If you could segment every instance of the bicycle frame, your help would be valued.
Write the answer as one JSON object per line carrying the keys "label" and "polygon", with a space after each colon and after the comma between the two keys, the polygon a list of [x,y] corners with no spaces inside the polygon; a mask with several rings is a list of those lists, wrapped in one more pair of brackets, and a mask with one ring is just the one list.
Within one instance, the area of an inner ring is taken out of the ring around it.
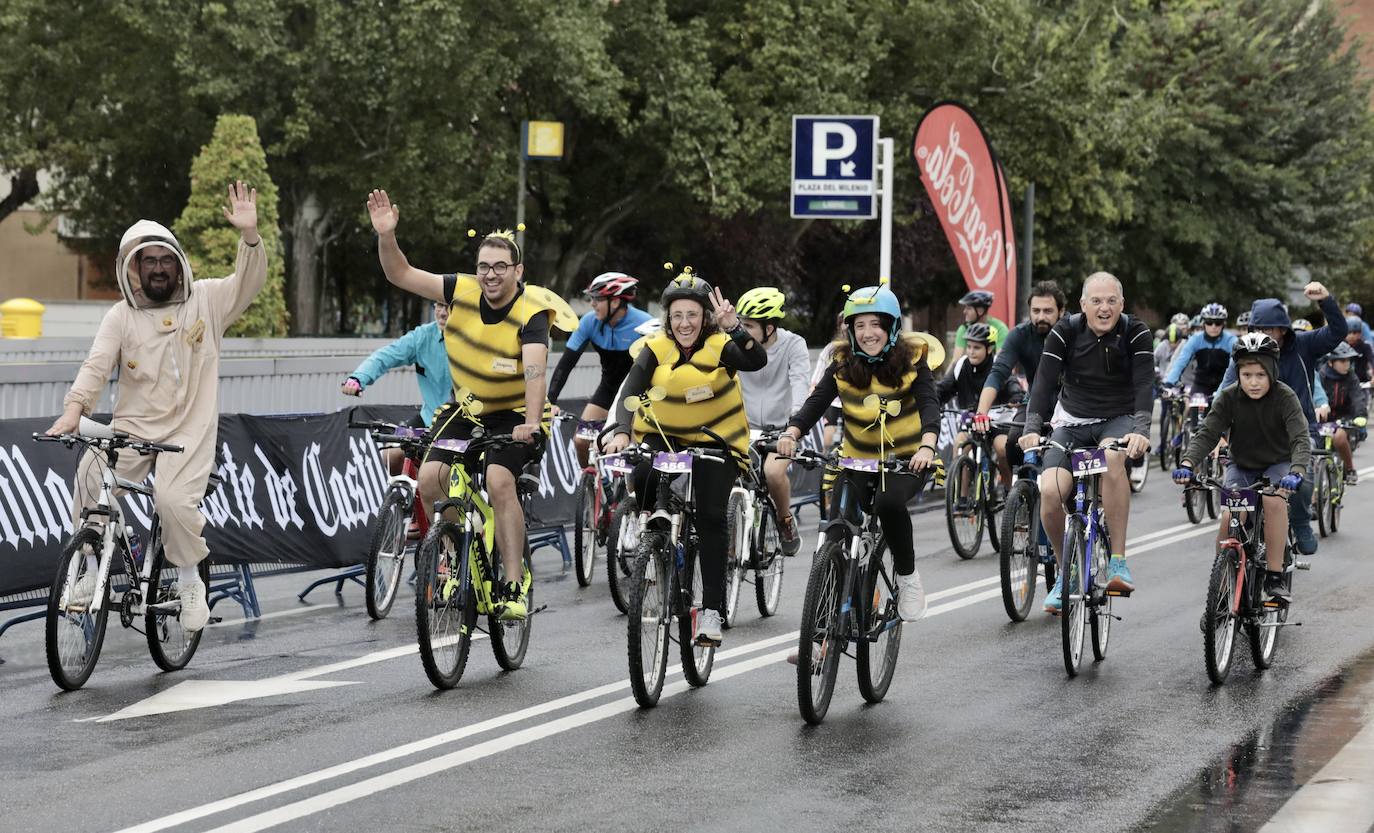
{"label": "bicycle frame", "polygon": [[[1101,502],[1100,481],[1106,465],[1104,452],[1100,469],[1096,468],[1085,475],[1074,472],[1075,495],[1074,500],[1074,512],[1069,516],[1078,518],[1085,527],[1085,545],[1082,549],[1082,562],[1080,566],[1080,582],[1079,593],[1072,595],[1066,581],[1064,592],[1066,600],[1082,599],[1091,604],[1096,604],[1097,600],[1093,592],[1096,578],[1094,571],[1093,554],[1102,531],[1101,526],[1104,509]],[[1061,552],[1067,553],[1070,549],[1071,524],[1067,524]],[[1116,592],[1107,595],[1122,595]]]}
{"label": "bicycle frame", "polygon": [[[104,515],[106,519],[102,533],[102,550],[98,561],[95,593],[89,612],[96,613],[104,607],[114,556],[117,550],[124,560],[131,585],[137,586],[137,605],[127,613],[135,616],[142,615],[151,584],[152,555],[160,542],[160,523],[155,514],[148,544],[144,549],[143,564],[135,565],[123,520],[123,515],[114,494],[116,487],[152,497],[151,491],[142,486],[119,477],[113,472],[118,452],[112,449],[107,454],[107,464],[101,470],[101,489],[96,507],[83,510],[81,518],[83,527],[93,525],[89,519],[96,515]],[[80,570],[79,560],[73,559],[69,565],[65,588],[73,588]],[[58,604],[65,610],[68,603],[65,594]]]}
{"label": "bicycle frame", "polygon": [[[445,597],[465,585],[471,586],[476,596],[477,610],[480,615],[489,615],[494,608],[490,582],[473,580],[474,575],[485,578],[492,572],[486,554],[495,551],[494,511],[468,472],[465,459],[461,456],[450,466],[448,498],[436,503],[433,524],[437,526],[444,518],[444,513],[451,509],[460,513],[463,538],[467,543],[467,557],[458,565],[459,575],[450,577],[445,586]],[[479,528],[482,547],[477,546],[477,532]]]}
{"label": "bicycle frame", "polygon": [[[826,541],[833,529],[845,538],[845,558],[842,602],[839,609],[841,627],[847,641],[861,641],[876,642],[883,633],[901,625],[900,617],[891,617],[874,631],[869,621],[870,605],[856,596],[862,586],[858,582],[870,567],[870,556],[876,549],[881,530],[877,517],[858,505],[853,493],[854,487],[848,478],[843,478],[835,497],[837,512],[824,526],[820,539]],[[851,506],[861,515],[859,523],[850,522],[845,516],[847,508]],[[889,577],[889,596],[895,598],[895,589]]]}

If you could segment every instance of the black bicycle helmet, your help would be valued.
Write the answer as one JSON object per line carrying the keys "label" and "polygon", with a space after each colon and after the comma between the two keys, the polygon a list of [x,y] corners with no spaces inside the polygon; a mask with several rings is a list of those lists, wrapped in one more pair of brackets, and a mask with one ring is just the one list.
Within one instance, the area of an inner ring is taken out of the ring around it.
{"label": "black bicycle helmet", "polygon": [[976,322],[967,326],[964,338],[967,343],[977,342],[988,346],[995,345],[996,338],[995,333],[988,324],[980,322]]}
{"label": "black bicycle helmet", "polygon": [[711,311],[710,296],[712,289],[710,284],[692,272],[691,267],[685,267],[683,271],[670,281],[661,295],[661,304],[665,311],[674,300],[687,299],[693,300],[701,304],[705,310]]}
{"label": "black bicycle helmet", "polygon": [[988,308],[994,303],[994,297],[993,293],[982,290],[975,290],[967,293],[958,301],[958,305]]}

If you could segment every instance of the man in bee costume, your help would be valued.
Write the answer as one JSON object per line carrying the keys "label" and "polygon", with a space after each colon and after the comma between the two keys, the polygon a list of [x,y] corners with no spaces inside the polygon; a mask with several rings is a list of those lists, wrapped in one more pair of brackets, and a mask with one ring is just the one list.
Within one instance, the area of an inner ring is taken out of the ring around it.
{"label": "man in bee costume", "polygon": [[[370,193],[367,203],[371,221],[379,239],[379,257],[388,281],[429,300],[450,305],[443,333],[455,392],[467,403],[481,401],[480,414],[450,402],[435,415],[432,439],[467,439],[478,425],[491,434],[510,434],[521,443],[487,455],[486,488],[495,516],[495,536],[506,576],[521,576],[525,541],[524,518],[515,482],[525,464],[539,458],[545,436],[546,370],[550,327],[572,332],[578,320],[566,302],[544,288],[525,284],[521,252],[511,233],[494,233],[481,241],[474,275],[430,273],[412,266],[401,252],[395,234],[400,209],[380,190]],[[432,449],[421,468],[419,486],[426,507],[446,494],[451,454]],[[504,619],[524,619],[529,586],[514,580],[504,588]]]}

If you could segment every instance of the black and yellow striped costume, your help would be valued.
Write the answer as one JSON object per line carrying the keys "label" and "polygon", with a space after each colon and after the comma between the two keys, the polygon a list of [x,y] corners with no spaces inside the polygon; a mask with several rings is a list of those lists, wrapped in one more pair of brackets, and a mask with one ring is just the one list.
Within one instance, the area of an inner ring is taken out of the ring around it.
{"label": "black and yellow striped costume", "polygon": [[[650,387],[662,387],[666,393],[664,400],[653,403],[653,412],[663,432],[670,437],[690,443],[716,443],[699,429],[704,424],[724,439],[747,461],[749,432],[741,390],[735,373],[721,364],[721,353],[731,341],[730,336],[720,332],[709,335],[688,360],[682,362],[682,353],[673,337],[666,331],[647,338],[643,346],[652,351],[657,361],[650,380]],[[633,438],[637,441],[657,433],[656,427],[637,411],[633,421]]]}

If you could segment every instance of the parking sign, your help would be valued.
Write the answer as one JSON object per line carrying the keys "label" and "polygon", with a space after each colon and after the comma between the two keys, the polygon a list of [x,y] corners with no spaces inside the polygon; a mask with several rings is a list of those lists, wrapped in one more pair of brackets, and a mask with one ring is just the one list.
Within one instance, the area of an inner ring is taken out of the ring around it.
{"label": "parking sign", "polygon": [[793,117],[793,157],[791,195],[792,203],[791,216],[795,218],[870,219],[876,217],[876,148],[879,120],[877,116],[828,116],[801,115]]}

